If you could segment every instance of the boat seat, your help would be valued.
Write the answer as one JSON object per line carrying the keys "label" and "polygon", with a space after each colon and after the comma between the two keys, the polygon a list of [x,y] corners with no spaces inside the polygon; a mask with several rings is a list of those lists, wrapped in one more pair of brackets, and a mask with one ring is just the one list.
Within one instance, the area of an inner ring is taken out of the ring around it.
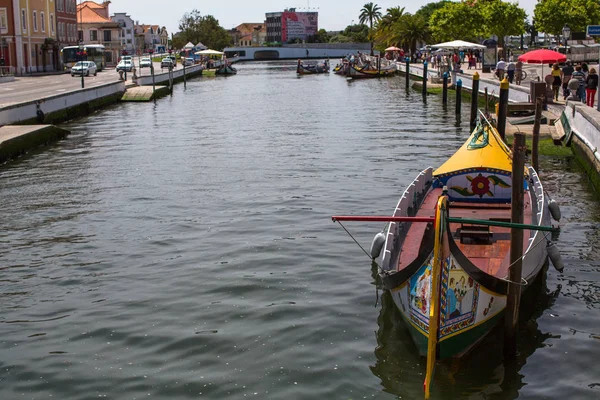
{"label": "boat seat", "polygon": [[487,244],[491,243],[491,240],[494,232],[490,231],[490,226],[475,225],[469,224],[461,224],[459,232],[460,239],[460,243],[465,243],[465,238],[469,241],[478,243]]}

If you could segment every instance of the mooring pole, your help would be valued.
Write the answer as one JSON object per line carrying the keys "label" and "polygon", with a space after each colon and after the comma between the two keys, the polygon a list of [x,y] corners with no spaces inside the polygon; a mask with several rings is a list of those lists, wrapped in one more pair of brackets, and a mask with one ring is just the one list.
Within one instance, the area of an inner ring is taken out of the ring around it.
{"label": "mooring pole", "polygon": [[183,74],[184,86],[184,90],[186,87],[186,60],[184,57],[183,68]]}
{"label": "mooring pole", "polygon": [[480,76],[479,76],[478,72],[475,72],[472,79],[473,80],[473,84],[471,96],[471,104],[470,127],[472,131],[475,128],[478,114],[478,104],[479,80]]}
{"label": "mooring pole", "polygon": [[485,90],[484,98],[485,102],[485,111],[486,117],[489,112],[489,108],[488,101],[489,103],[488,93],[488,89],[486,85]]}
{"label": "mooring pole", "polygon": [[[522,283],[523,230],[511,228],[509,280],[505,316],[504,353],[506,359],[512,359],[516,356],[517,350],[517,335],[519,312],[519,307]],[[524,189],[524,178],[525,136],[521,133],[515,133],[512,152],[513,156],[512,164],[511,223],[523,223]]]}
{"label": "mooring pole", "polygon": [[539,153],[539,142],[540,128],[542,116],[543,100],[540,96],[536,100],[535,114],[535,118],[534,122],[532,140],[532,161],[533,167],[539,174],[539,161],[538,157]]}
{"label": "mooring pole", "polygon": [[409,85],[410,65],[410,60],[407,56],[405,59],[406,69],[406,78],[405,76],[406,82],[406,87],[408,90],[410,83]]}
{"label": "mooring pole", "polygon": [[442,96],[443,94],[442,101],[443,105],[445,106],[447,105],[448,91],[448,72],[444,72],[443,77],[443,88]]}
{"label": "mooring pole", "polygon": [[155,95],[155,81],[154,66],[152,61],[151,68],[152,79],[153,89],[152,96],[154,100],[156,100]]}
{"label": "mooring pole", "polygon": [[455,110],[457,122],[458,123],[460,124],[461,120],[461,98],[462,82],[461,78],[456,81],[456,88],[455,86],[456,92],[456,110]]}
{"label": "mooring pole", "polygon": [[505,141],[506,122],[508,106],[509,90],[509,82],[505,76],[503,81],[500,83],[500,87],[498,117],[497,127],[501,138]]}
{"label": "mooring pole", "polygon": [[422,79],[423,85],[422,92],[424,100],[426,100],[427,92],[428,71],[428,65],[427,61],[424,61],[423,64],[423,81]]}

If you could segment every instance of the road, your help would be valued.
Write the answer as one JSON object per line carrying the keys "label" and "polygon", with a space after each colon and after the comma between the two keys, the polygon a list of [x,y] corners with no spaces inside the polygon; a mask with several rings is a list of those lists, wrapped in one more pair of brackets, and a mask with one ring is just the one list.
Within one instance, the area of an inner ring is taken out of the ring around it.
{"label": "road", "polygon": [[[43,76],[30,76],[16,77],[15,81],[0,84],[0,107],[4,107],[13,104],[30,101],[79,89],[81,88],[81,76],[72,77],[69,73],[64,74]],[[90,88],[117,81],[119,80],[119,75],[113,67],[100,72],[95,76],[84,77],[84,82],[85,88]],[[155,73],[161,73],[160,63],[154,63]],[[143,76],[150,75],[150,70],[145,67],[142,71]],[[127,73],[127,83],[131,82],[132,73]]]}

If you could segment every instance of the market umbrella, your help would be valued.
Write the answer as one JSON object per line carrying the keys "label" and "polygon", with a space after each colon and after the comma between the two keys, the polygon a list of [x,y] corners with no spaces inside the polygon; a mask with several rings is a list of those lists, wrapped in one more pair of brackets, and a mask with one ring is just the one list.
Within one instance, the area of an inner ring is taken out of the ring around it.
{"label": "market umbrella", "polygon": [[454,40],[456,41],[447,42],[431,45],[431,47],[438,48],[454,49],[465,48],[486,48],[486,46],[474,43],[464,41],[460,40]]}
{"label": "market umbrella", "polygon": [[208,49],[206,50],[199,51],[194,54],[198,55],[223,55],[224,53],[219,51]]}
{"label": "market umbrella", "polygon": [[400,51],[401,49],[397,47],[393,46],[389,47],[385,49],[386,52],[391,51]]}
{"label": "market umbrella", "polygon": [[543,68],[544,64],[566,62],[567,56],[558,52],[546,49],[540,49],[538,50],[534,50],[523,54],[518,57],[519,60],[527,63],[542,64],[542,78],[544,75]]}

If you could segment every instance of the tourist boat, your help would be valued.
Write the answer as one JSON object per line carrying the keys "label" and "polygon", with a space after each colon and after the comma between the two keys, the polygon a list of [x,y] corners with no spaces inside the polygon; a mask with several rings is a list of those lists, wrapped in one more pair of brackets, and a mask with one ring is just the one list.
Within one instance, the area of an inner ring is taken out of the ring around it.
{"label": "tourist boat", "polygon": [[315,64],[306,64],[305,66],[299,58],[297,66],[297,74],[303,75],[307,74],[311,74],[328,73],[330,69],[329,61],[327,60],[321,63]]}
{"label": "tourist boat", "polygon": [[215,74],[220,75],[232,75],[237,74],[237,70],[229,63],[224,63],[224,64],[216,68],[215,73]]}
{"label": "tourist boat", "polygon": [[511,224],[512,153],[486,118],[481,115],[476,128],[460,149],[435,171],[430,167],[421,172],[403,193],[391,217],[332,217],[338,221],[389,221],[387,231],[379,233],[373,241],[371,256],[377,258],[382,249],[379,274],[383,287],[390,292],[420,354],[437,359],[461,357],[476,345],[496,324],[503,314],[507,303],[511,227],[523,229],[522,282],[516,282],[524,290],[533,282],[546,264],[549,254],[555,267],[560,270],[562,264],[555,245],[550,241],[548,231],[552,231],[551,219],[560,220],[560,212],[557,203],[547,197],[535,169],[527,166],[524,171],[523,224]]}
{"label": "tourist boat", "polygon": [[375,78],[386,77],[391,76],[397,72],[397,68],[394,64],[384,67],[376,67],[370,64],[361,67],[354,65],[349,64],[346,70],[346,76],[354,79],[371,78]]}

